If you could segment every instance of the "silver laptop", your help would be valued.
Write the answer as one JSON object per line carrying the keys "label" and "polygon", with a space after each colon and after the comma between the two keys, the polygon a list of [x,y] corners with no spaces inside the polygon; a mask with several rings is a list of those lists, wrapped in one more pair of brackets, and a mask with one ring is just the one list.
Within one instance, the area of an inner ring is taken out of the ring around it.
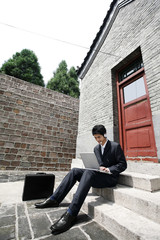
{"label": "silver laptop", "polygon": [[80,155],[82,159],[85,169],[92,170],[104,173],[105,173],[107,172],[101,171],[99,169],[99,164],[95,154],[93,153],[80,153]]}

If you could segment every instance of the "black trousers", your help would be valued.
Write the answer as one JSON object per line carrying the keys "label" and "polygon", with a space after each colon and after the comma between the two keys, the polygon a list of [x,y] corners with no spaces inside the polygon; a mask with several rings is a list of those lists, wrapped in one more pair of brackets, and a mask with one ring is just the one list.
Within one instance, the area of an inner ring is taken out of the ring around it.
{"label": "black trousers", "polygon": [[61,183],[52,196],[53,196],[55,200],[59,203],[63,202],[62,201],[77,181],[79,182],[79,185],[71,203],[69,207],[71,211],[74,216],[77,216],[78,213],[89,191],[91,187],[98,188],[112,187],[116,185],[117,183],[117,177],[114,177],[111,173],[111,175],[94,171],[77,168],[74,168],[70,170],[70,171],[65,177],[62,181]]}

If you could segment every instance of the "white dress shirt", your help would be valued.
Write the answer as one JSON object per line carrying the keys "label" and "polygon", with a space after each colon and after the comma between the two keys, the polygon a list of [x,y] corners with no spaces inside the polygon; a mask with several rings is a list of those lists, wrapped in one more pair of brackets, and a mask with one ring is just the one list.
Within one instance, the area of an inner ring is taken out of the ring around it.
{"label": "white dress shirt", "polygon": [[[101,150],[103,156],[104,150],[105,148],[107,143],[108,139],[107,139],[104,145],[101,145]],[[111,169],[107,168],[109,174],[111,174],[110,170]]]}
{"label": "white dress shirt", "polygon": [[101,145],[101,150],[103,156],[104,150],[106,145],[108,140],[107,139],[104,145]]}

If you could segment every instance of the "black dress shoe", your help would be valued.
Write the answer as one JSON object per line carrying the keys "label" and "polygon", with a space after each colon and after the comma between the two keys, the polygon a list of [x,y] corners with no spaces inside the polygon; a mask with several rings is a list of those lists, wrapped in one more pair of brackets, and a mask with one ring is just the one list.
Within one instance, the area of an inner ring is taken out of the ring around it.
{"label": "black dress shoe", "polygon": [[36,208],[43,208],[54,207],[58,207],[59,205],[59,204],[56,200],[52,200],[49,198],[43,202],[37,203],[35,205]]}
{"label": "black dress shoe", "polygon": [[71,216],[68,212],[65,212],[57,222],[53,224],[50,228],[52,230],[52,234],[56,235],[57,234],[64,232],[71,228],[75,222],[76,218],[75,216]]}

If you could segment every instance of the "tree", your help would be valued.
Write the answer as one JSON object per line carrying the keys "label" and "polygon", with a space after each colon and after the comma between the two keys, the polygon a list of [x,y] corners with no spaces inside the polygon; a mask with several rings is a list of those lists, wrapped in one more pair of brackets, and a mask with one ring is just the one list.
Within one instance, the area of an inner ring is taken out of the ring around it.
{"label": "tree", "polygon": [[12,58],[5,62],[2,66],[0,70],[0,72],[8,75],[16,77],[21,79],[44,87],[45,85],[43,79],[43,77],[40,72],[40,68],[37,57],[36,56],[33,51],[27,49],[23,49],[20,53],[18,51],[14,56],[13,54]]}
{"label": "tree", "polygon": [[78,77],[76,71],[74,67],[71,67],[69,71],[68,72],[66,60],[65,62],[63,59],[59,65],[59,66],[55,72],[54,71],[53,76],[47,84],[47,88],[54,90],[59,92],[73,97],[78,98],[80,93],[79,92],[79,88]]}

